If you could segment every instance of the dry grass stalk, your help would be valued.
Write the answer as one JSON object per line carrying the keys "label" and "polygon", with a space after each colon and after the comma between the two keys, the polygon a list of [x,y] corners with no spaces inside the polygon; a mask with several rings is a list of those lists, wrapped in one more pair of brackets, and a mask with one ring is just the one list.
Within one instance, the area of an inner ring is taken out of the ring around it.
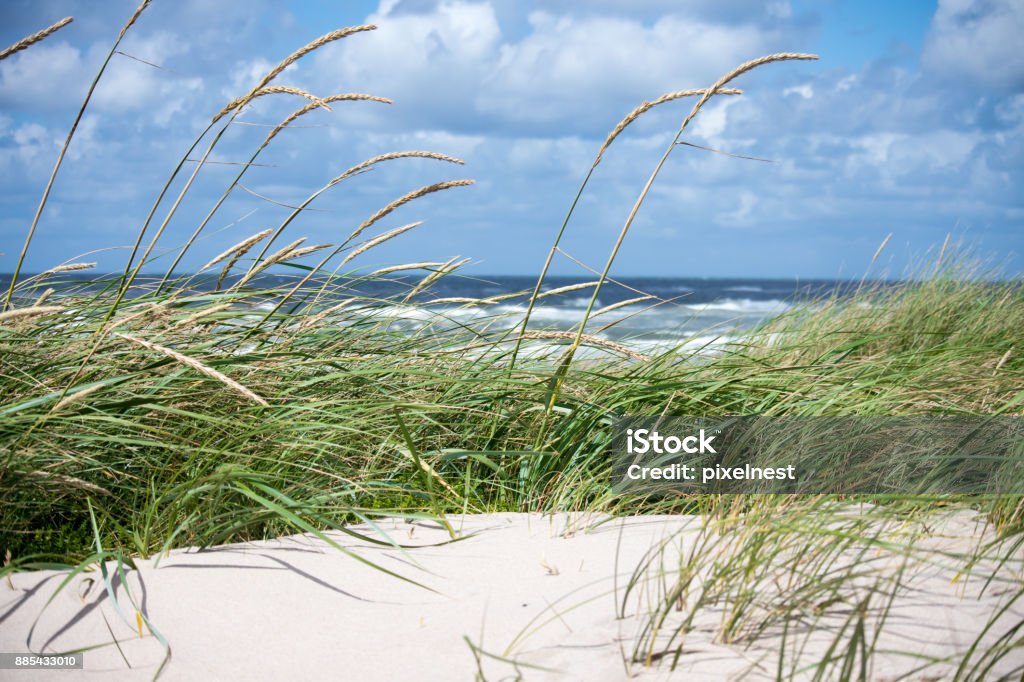
{"label": "dry grass stalk", "polygon": [[455,157],[435,152],[427,151],[403,151],[385,153],[366,160],[349,169],[331,181],[328,185],[333,185],[347,178],[357,174],[380,162],[402,158],[427,158],[444,161],[460,165],[464,165],[464,161]]}
{"label": "dry grass stalk", "polygon": [[889,242],[894,233],[890,232],[885,238],[877,249],[871,260],[871,265],[873,265],[881,254],[884,249]]}
{"label": "dry grass stalk", "polygon": [[[565,250],[559,247],[555,247],[554,251],[560,254],[575,264],[587,271],[596,275],[601,275],[600,271],[596,270],[574,256]],[[643,296],[649,295],[643,291],[624,282],[611,277],[606,277],[605,282],[609,282],[627,290]]]}
{"label": "dry grass stalk", "polygon": [[434,268],[445,264],[441,262],[415,262],[381,268],[366,275],[366,279],[372,279],[384,275],[396,272],[412,270]]}
{"label": "dry grass stalk", "polygon": [[192,358],[167,347],[147,341],[131,335],[122,333],[115,333],[119,337],[153,351],[159,352],[200,373],[222,383],[238,393],[263,406],[269,406],[267,401],[246,387],[216,370]]}
{"label": "dry grass stalk", "polygon": [[995,366],[994,373],[998,372],[1008,361],[1011,357],[1013,353],[1013,348],[1008,349]]}
{"label": "dry grass stalk", "polygon": [[287,255],[283,260],[293,260],[333,246],[333,244],[327,243],[300,248]]}
{"label": "dry grass stalk", "polygon": [[512,292],[495,296],[488,297],[487,301],[491,301],[497,303],[504,301],[513,299],[522,298],[525,294],[525,292],[518,291],[520,292]]}
{"label": "dry grass stalk", "polygon": [[269,256],[261,263],[257,267],[257,269],[264,269],[288,257],[291,252],[299,247],[306,239],[304,236],[283,247]]}
{"label": "dry grass stalk", "polygon": [[460,180],[446,181],[426,186],[408,193],[386,205],[363,223],[348,237],[346,241],[354,239],[363,231],[399,207],[424,196],[451,188],[474,185],[476,181],[465,179]]}
{"label": "dry grass stalk", "polygon": [[601,308],[594,312],[590,317],[593,318],[606,313],[611,312],[620,308],[650,300],[657,298],[652,295],[645,295],[643,296],[637,297],[618,302]]}
{"label": "dry grass stalk", "polygon": [[365,242],[350,253],[343,259],[340,265],[343,265],[376,246],[402,234],[421,225],[423,221],[418,221],[394,229],[382,234],[379,236]]}
{"label": "dry grass stalk", "polygon": [[[235,253],[223,268],[219,276],[215,287],[215,291],[220,290],[224,280],[241,257],[243,257],[257,242],[262,240],[263,236],[259,239],[238,250]],[[263,232],[269,233],[273,231],[269,229]]]}
{"label": "dry grass stalk", "polygon": [[84,399],[93,394],[106,387],[105,384],[95,384],[95,385],[82,389],[76,391],[67,395],[54,406],[52,412],[59,412],[66,408],[70,405]]}
{"label": "dry grass stalk", "polygon": [[167,312],[169,304],[173,302],[173,298],[161,303],[149,302],[138,307],[142,308],[122,318],[112,321],[107,329],[103,333],[109,333],[110,329],[125,325],[130,322],[142,317],[149,316],[156,318],[163,317]]}
{"label": "dry grass stalk", "polygon": [[680,127],[680,133],[686,128],[711,97],[721,93],[722,87],[741,75],[749,71],[769,63],[792,60],[817,60],[818,56],[813,54],[799,53],[778,53],[761,57],[744,63],[723,76],[710,87],[706,89],[704,93],[684,120]]}
{"label": "dry grass stalk", "polygon": [[[680,126],[673,141],[666,150],[652,172],[629,214],[610,253],[601,277],[602,284],[607,280],[610,269],[626,236],[658,175],[689,124],[711,97],[720,93],[724,85],[742,74],[760,66],[777,61],[818,59],[816,55],[797,53],[779,53],[758,58],[742,64],[723,76],[704,92]],[[568,366],[578,345],[582,342],[587,322],[601,289],[600,285],[594,291],[586,312],[575,336],[575,341],[567,352],[563,362]],[[556,381],[547,409],[549,414],[553,407],[561,382],[560,376]],[[546,273],[547,263],[541,275]],[[526,319],[522,325],[525,330]]]}
{"label": "dry grass stalk", "polygon": [[[580,337],[581,341],[591,345],[607,349],[629,358],[641,361],[649,360],[648,356],[636,352],[622,345],[594,336],[585,334]],[[553,340],[561,340],[576,341],[578,335],[574,332],[550,331],[527,331],[520,336],[524,339]]]}
{"label": "dry grass stalk", "polygon": [[40,273],[40,277],[44,277],[64,272],[79,271],[87,270],[95,268],[97,264],[94,262],[80,262],[60,265]]}
{"label": "dry grass stalk", "polygon": [[289,66],[307,54],[327,44],[360,32],[376,30],[377,26],[371,24],[343,28],[332,31],[318,38],[292,53],[269,72],[264,77],[253,90],[255,91],[265,86],[284,71]]}
{"label": "dry grass stalk", "polygon": [[254,265],[239,282],[235,284],[232,289],[240,287],[252,279],[254,276],[273,265],[291,257],[291,253],[299,247],[304,242],[306,238],[302,237],[275,252],[259,263]]}
{"label": "dry grass stalk", "polygon": [[569,285],[542,292],[536,296],[538,300],[545,297],[557,295],[590,288],[598,285],[599,281],[590,281],[592,282],[587,282]]}
{"label": "dry grass stalk", "polygon": [[321,321],[330,315],[340,311],[354,303],[357,299],[351,298],[343,301],[306,319],[297,326],[297,331],[313,326]]}
{"label": "dry grass stalk", "polygon": [[[645,101],[636,107],[628,114],[613,128],[600,148],[593,164],[594,168],[601,162],[604,153],[618,136],[632,123],[645,113],[656,106],[682,98],[706,94],[706,89],[689,89],[667,93],[652,101]],[[743,94],[741,89],[722,89],[716,94],[735,95]]]}
{"label": "dry grass stalk", "polygon": [[199,311],[179,321],[173,325],[176,329],[189,326],[201,319],[215,314],[231,308],[231,303],[221,303]]}
{"label": "dry grass stalk", "polygon": [[63,308],[59,306],[44,306],[34,306],[18,309],[9,310],[0,314],[0,321],[51,314],[63,311]]}
{"label": "dry grass stalk", "polygon": [[316,108],[322,108],[328,111],[332,110],[326,101],[300,88],[289,86],[268,86],[249,94],[231,101],[211,120],[215,123],[229,113],[239,108],[257,98],[272,94],[290,94],[302,97],[310,100],[310,105]]}
{"label": "dry grass stalk", "polygon": [[284,120],[272,129],[262,144],[260,148],[266,147],[277,134],[282,130],[287,127],[297,119],[306,114],[317,109],[322,108],[320,102],[327,104],[339,101],[373,101],[388,104],[394,104],[392,99],[367,94],[357,93],[344,93],[329,96],[317,102],[312,102],[297,110],[284,119]]}
{"label": "dry grass stalk", "polygon": [[48,27],[26,37],[0,52],[0,60],[3,60],[17,52],[25,49],[33,44],[37,43],[69,24],[73,22],[73,17],[68,16]]}
{"label": "dry grass stalk", "polygon": [[43,291],[41,295],[37,298],[32,307],[42,306],[44,303],[55,291],[53,288],[48,288]]}
{"label": "dry grass stalk", "polygon": [[936,273],[940,271],[945,254],[950,242],[951,237],[951,233],[947,233],[940,250],[937,258],[935,262],[934,271]]}
{"label": "dry grass stalk", "polygon": [[414,462],[418,459],[419,467],[427,474],[431,476],[443,486],[448,492],[454,496],[459,496],[458,492],[452,488],[434,468],[423,458],[413,458],[407,449],[402,448],[402,452],[404,453]]}
{"label": "dry grass stalk", "polygon": [[328,111],[333,111],[329,105],[324,99],[320,98],[305,90],[294,86],[286,86],[276,85],[262,88],[253,94],[252,99],[272,94],[290,94],[302,97],[310,101],[310,104]]}
{"label": "dry grass stalk", "polygon": [[455,270],[471,260],[463,257],[460,261],[458,255],[440,266],[437,270],[427,275],[404,297],[403,302],[409,301],[418,293],[426,289],[437,280]]}
{"label": "dry grass stalk", "polygon": [[220,291],[224,281],[234,266],[244,253],[245,252],[239,252],[234,255],[228,263],[226,263],[218,277],[214,291]]}
{"label": "dry grass stalk", "polygon": [[771,159],[727,152],[723,150],[700,145],[685,141],[680,141],[675,144],[686,146],[721,155],[732,158],[756,161],[764,163],[774,163],[775,161]]}
{"label": "dry grass stalk", "polygon": [[128,21],[122,28],[119,34],[118,41],[118,44],[127,32],[136,22],[143,11],[148,7],[152,0],[144,0],[136,9]]}
{"label": "dry grass stalk", "polygon": [[358,32],[374,30],[378,27],[374,25],[362,25],[335,30],[322,36],[291,54],[264,76],[261,80],[248,94],[233,101],[214,118],[215,122],[228,113],[245,105],[290,65],[307,54],[325,45]]}
{"label": "dry grass stalk", "polygon": [[226,250],[214,258],[202,267],[199,272],[204,271],[234,254],[243,254],[256,244],[268,236],[273,230],[269,228],[249,237]]}
{"label": "dry grass stalk", "polygon": [[27,476],[32,478],[52,480],[69,487],[79,489],[98,494],[105,495],[112,495],[109,491],[97,485],[75,477],[55,473],[41,470],[26,472]]}
{"label": "dry grass stalk", "polygon": [[[658,299],[656,302],[644,307],[638,311],[633,312],[622,317],[618,317],[603,325],[597,329],[591,332],[595,335],[600,335],[637,315],[644,313],[670,301],[675,299],[663,300]],[[591,314],[591,319],[595,316]],[[658,298],[653,296],[650,298]]]}

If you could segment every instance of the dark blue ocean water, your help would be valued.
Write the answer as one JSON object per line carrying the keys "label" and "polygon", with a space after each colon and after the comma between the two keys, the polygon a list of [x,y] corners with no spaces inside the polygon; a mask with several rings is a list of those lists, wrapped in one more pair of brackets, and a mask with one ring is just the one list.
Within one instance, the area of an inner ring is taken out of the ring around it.
{"label": "dark blue ocean water", "polygon": [[[736,338],[760,323],[793,307],[834,295],[846,296],[867,283],[827,280],[800,281],[766,279],[632,278],[606,284],[599,292],[594,310],[647,295],[654,298],[621,307],[589,320],[587,331],[643,351],[681,344],[694,347],[719,344]],[[582,319],[594,291],[590,288],[541,298],[532,313],[530,327],[573,331]],[[536,277],[501,277],[449,278],[422,300],[453,297],[488,298],[514,291],[532,291]],[[447,314],[460,321],[485,320],[490,326],[499,328],[519,324],[526,309],[526,301],[513,299],[482,307],[443,305]],[[546,280],[542,292],[590,281],[578,278],[553,277]]]}
{"label": "dark blue ocean water", "polygon": [[[888,283],[838,281],[723,278],[629,278],[607,283],[599,293],[594,310],[643,296],[652,297],[591,318],[586,331],[645,350],[671,345],[714,345],[734,339],[758,324],[795,306],[834,295],[847,296],[859,286],[892,285]],[[446,276],[415,297],[415,302],[428,304],[426,309],[400,303],[422,275],[405,275],[382,281],[337,280],[325,305],[344,297],[360,296],[367,314],[393,316],[395,328],[413,331],[427,325],[465,325],[497,331],[519,325],[526,310],[526,301],[537,280],[532,276]],[[534,329],[572,330],[582,319],[594,289],[589,288],[540,298],[532,314],[530,325]],[[103,286],[101,276],[74,276],[68,272],[56,283],[46,282],[60,291],[94,291]],[[257,279],[254,286],[270,288],[298,281],[296,276],[268,275]],[[582,278],[549,277],[541,290],[548,291],[589,281]],[[199,292],[211,290],[211,281],[195,280],[192,285]],[[450,299],[484,299],[487,304],[475,305],[443,300]],[[138,293],[152,288],[157,280],[142,278]],[[5,289],[10,276],[0,275],[0,283]],[[525,294],[517,298],[501,298],[518,292]],[[273,303],[273,299],[265,299],[263,306]]]}

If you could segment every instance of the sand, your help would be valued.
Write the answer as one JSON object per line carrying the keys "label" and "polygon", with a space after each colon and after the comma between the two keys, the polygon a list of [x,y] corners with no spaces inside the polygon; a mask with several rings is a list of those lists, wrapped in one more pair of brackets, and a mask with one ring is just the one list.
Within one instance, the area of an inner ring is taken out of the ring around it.
{"label": "sand", "polygon": [[[130,595],[170,645],[172,654],[160,680],[473,680],[481,668],[487,679],[566,680],[666,680],[773,679],[780,634],[768,632],[754,641],[726,644],[717,635],[723,613],[710,610],[695,621],[674,672],[665,660],[650,667],[626,662],[661,580],[648,571],[651,582],[618,618],[625,583],[650,549],[671,538],[663,567],[670,572],[675,555],[701,527],[700,519],[685,516],[612,519],[600,516],[498,514],[450,518],[466,539],[446,544],[447,534],[436,522],[388,520],[379,524],[395,541],[420,547],[405,550],[375,545],[336,532],[330,536],[362,557],[431,588],[405,583],[359,562],[309,535],[205,549],[175,550],[158,561],[144,560],[126,574]],[[133,606],[120,580],[113,581],[123,617],[113,605],[97,572],[79,575],[47,605],[66,573],[39,571],[12,575],[13,588],[0,584],[0,651],[51,653],[108,643],[86,653],[84,671],[2,671],[3,679],[60,680],[149,680],[164,661],[167,650],[145,625],[140,639]],[[978,597],[985,573],[960,578],[934,567],[916,572],[892,606],[882,648],[911,650],[924,656],[945,656],[967,647],[1008,595],[993,588]],[[948,515],[931,549],[968,549],[984,531],[972,511]],[[907,657],[880,653],[873,659],[870,679],[888,679],[922,664]],[[823,653],[836,633],[825,629],[807,639],[806,654]],[[1006,611],[993,637],[1024,617],[1024,602]],[[910,679],[945,679],[954,668],[939,666]],[[1023,662],[1010,656],[999,663],[1003,671]]]}

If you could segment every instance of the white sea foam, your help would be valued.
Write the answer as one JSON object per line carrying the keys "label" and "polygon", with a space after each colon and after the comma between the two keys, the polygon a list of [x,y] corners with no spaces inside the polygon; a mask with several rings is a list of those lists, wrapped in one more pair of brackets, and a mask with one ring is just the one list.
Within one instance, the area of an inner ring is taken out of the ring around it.
{"label": "white sea foam", "polygon": [[790,309],[791,305],[783,301],[775,299],[760,301],[749,299],[724,299],[717,301],[701,304],[684,304],[687,308],[696,312],[705,311],[711,312],[715,311],[765,315],[778,314]]}
{"label": "white sea foam", "polygon": [[[760,301],[728,298],[701,304],[668,303],[652,307],[648,304],[635,304],[594,319],[588,326],[588,332],[619,343],[646,355],[657,355],[671,350],[704,354],[713,353],[746,334],[749,329],[764,319],[787,310],[791,306],[780,300]],[[405,333],[455,331],[464,326],[490,335],[503,333],[521,326],[527,308],[526,304],[509,302],[492,305],[472,305],[444,304],[432,306],[398,304],[377,305],[348,309],[362,317],[388,324],[391,330]],[[589,300],[581,299],[570,305],[537,305],[531,312],[530,329],[568,331],[576,329],[583,318]],[[565,344],[538,341],[530,341],[522,351],[531,356],[544,356],[564,352]],[[588,347],[580,350],[580,357],[600,357],[609,351]],[[609,323],[616,323],[604,331],[597,331]]]}

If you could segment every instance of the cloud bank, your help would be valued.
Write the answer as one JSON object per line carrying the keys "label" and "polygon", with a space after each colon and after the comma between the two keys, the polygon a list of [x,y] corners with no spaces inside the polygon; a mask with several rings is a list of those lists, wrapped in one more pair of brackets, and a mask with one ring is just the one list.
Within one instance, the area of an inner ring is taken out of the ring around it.
{"label": "cloud bank", "polygon": [[[742,60],[776,51],[819,51],[821,62],[771,65],[736,82],[745,95],[709,104],[690,130],[689,142],[771,162],[740,160],[687,147],[676,150],[638,220],[618,266],[622,273],[679,276],[860,276],[883,237],[892,231],[892,275],[953,231],[986,254],[1009,258],[1010,272],[1022,270],[1024,207],[1018,189],[1024,180],[1024,60],[1014,48],[1024,17],[1020,4],[1005,0],[941,0],[929,25],[906,26],[908,44],[922,44],[920,54],[897,51],[832,58],[821,36],[837,30],[829,18],[786,3],[698,2],[681,11],[674,2],[513,2],[509,0],[386,0],[338,14],[325,6],[226,3],[222,13],[197,0],[148,9],[101,83],[45,217],[30,265],[39,270],[84,251],[129,244],[168,173],[214,112],[297,46],[339,25],[373,22],[380,30],[340,41],[301,61],[278,79],[322,95],[356,91],[392,97],[397,104],[338,103],[334,113],[317,112],[281,135],[246,175],[246,187],[283,203],[298,202],[346,167],[386,150],[426,148],[462,156],[477,186],[432,197],[396,213],[395,220],[426,218],[429,227],[376,254],[397,260],[444,260],[457,253],[473,257],[480,273],[534,273],[605,133],[636,104],[671,90],[706,85]],[[129,6],[68,2],[13,3],[5,7],[4,40],[11,42],[63,12],[80,16],[70,31],[0,63],[0,171],[6,179],[0,219],[1,252],[15,253],[70,120]],[[566,247],[574,257],[599,266],[642,185],[690,105],[680,101],[649,112],[614,143],[582,200]],[[324,195],[293,229],[317,242],[335,239],[391,199],[424,184],[451,177],[451,169],[413,160],[382,167]],[[237,191],[212,225],[197,260],[281,219],[286,210]],[[271,126],[300,103],[270,96],[251,106],[226,135],[215,159],[225,164],[246,158]],[[170,249],[188,235],[238,168],[216,164],[204,170],[186,209],[171,224],[164,245]],[[556,266],[564,274],[582,273],[567,259]],[[123,256],[116,250],[100,255],[113,263]]]}

